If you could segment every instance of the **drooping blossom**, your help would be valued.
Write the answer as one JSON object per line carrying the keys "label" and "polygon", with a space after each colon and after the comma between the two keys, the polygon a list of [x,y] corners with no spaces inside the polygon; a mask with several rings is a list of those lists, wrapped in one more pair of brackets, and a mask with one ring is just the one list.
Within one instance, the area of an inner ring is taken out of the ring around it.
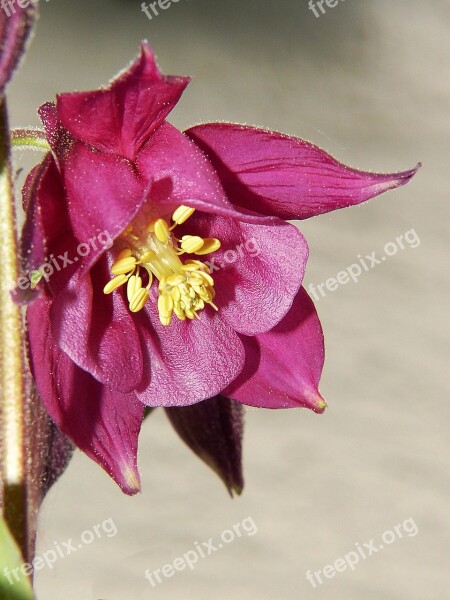
{"label": "drooping blossom", "polygon": [[395,174],[376,174],[350,169],[310,143],[274,132],[225,123],[202,124],[182,133],[165,120],[189,82],[189,78],[162,76],[150,48],[143,43],[140,57],[107,87],[92,92],[62,94],[39,110],[52,151],[29,176],[23,195],[27,214],[23,235],[23,271],[31,275],[19,294],[30,303],[27,313],[31,365],[42,400],[58,427],[115,479],[126,493],[133,494],[140,488],[136,460],[138,436],[145,407],[165,407],[174,426],[186,443],[220,474],[230,490],[240,491],[243,483],[240,469],[242,417],[236,403],[267,408],[307,407],[320,414],[326,405],[318,389],[324,359],[323,334],[314,306],[302,285],[309,249],[301,232],[286,220],[301,219],[359,203],[408,182],[417,169]]}

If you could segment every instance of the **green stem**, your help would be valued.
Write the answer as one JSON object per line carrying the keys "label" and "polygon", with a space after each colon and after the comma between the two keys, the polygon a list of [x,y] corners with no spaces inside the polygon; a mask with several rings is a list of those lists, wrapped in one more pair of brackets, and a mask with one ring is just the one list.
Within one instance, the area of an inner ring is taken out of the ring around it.
{"label": "green stem", "polygon": [[25,554],[26,550],[26,485],[24,364],[21,310],[13,303],[9,293],[18,277],[17,246],[14,197],[11,174],[10,153],[10,142],[6,101],[5,97],[0,97],[0,279],[0,390],[1,394],[0,407],[0,435],[2,508],[4,517],[19,546]]}
{"label": "green stem", "polygon": [[47,141],[44,131],[35,129],[13,129],[11,132],[11,143],[14,148],[26,148],[50,151],[51,148]]}

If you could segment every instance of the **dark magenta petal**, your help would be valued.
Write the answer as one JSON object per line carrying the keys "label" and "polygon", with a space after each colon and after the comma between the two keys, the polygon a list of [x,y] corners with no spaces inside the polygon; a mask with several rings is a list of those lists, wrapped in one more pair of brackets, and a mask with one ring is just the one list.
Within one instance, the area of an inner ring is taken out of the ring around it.
{"label": "dark magenta petal", "polygon": [[303,287],[295,300],[293,306],[282,322],[271,331],[254,337],[243,337],[246,353],[246,363],[240,375],[223,393],[234,400],[253,406],[276,409],[281,408],[307,407],[317,412],[323,412],[326,404],[318,390],[318,386],[324,362],[324,346],[322,329],[313,303]]}
{"label": "dark magenta petal", "polygon": [[25,212],[25,219],[20,242],[20,259],[19,263],[20,269],[19,276],[13,294],[14,301],[18,303],[27,303],[37,298],[40,289],[31,288],[30,274],[43,264],[47,251],[47,242],[44,227],[44,222],[47,212],[42,210],[39,202],[40,190],[46,188],[53,178],[51,173],[53,159],[49,153],[40,164],[33,168],[27,177],[23,190],[23,204]]}
{"label": "dark magenta petal", "polygon": [[231,495],[234,493],[241,494],[244,484],[242,469],[242,441],[244,424],[243,419],[243,409],[242,405],[219,395],[191,406],[174,408],[167,408],[166,412],[174,428],[188,447],[219,475],[224,482]]}
{"label": "dark magenta petal", "polygon": [[267,331],[279,323],[289,310],[302,282],[308,257],[308,247],[306,241],[297,228],[280,220],[277,225],[254,225],[227,218],[196,213],[187,221],[183,232],[204,237],[214,237],[221,241],[221,248],[212,254],[200,258],[209,265],[211,274],[215,281],[216,296],[213,302],[219,307],[219,313],[233,329],[246,335],[253,335]]}
{"label": "dark magenta petal", "polygon": [[169,327],[160,324],[155,302],[149,301],[144,310],[136,314],[136,323],[143,340],[143,347],[148,348],[147,364],[144,362],[144,377],[143,382],[136,392],[139,399],[148,406],[187,406],[214,396],[218,394],[235,379],[242,369],[245,358],[243,345],[237,334],[209,307],[201,311],[198,319],[181,321],[174,317]]}
{"label": "dark magenta petal", "polygon": [[25,49],[25,46],[36,18],[36,7],[32,5],[22,9],[15,1],[10,3],[2,3],[0,14],[0,93],[9,81]]}
{"label": "dark magenta petal", "polygon": [[117,156],[99,153],[80,143],[75,143],[65,160],[63,170],[64,183],[71,229],[78,243],[90,248],[89,252],[82,258],[78,255],[79,263],[80,277],[87,273],[91,267],[112,243],[115,238],[127,227],[140,210],[147,199],[152,182],[143,180],[128,161]]}
{"label": "dark magenta petal", "polygon": [[49,316],[50,304],[48,298],[42,297],[28,307],[28,330],[30,343],[32,371],[42,400],[49,414],[61,431],[67,435],[76,445],[101,466],[121,487],[126,494],[134,494],[140,490],[139,475],[137,468],[137,452],[138,436],[143,416],[143,405],[136,400],[135,395],[111,391],[73,363],[71,359],[58,347],[52,336]]}
{"label": "dark magenta petal", "polygon": [[132,160],[154,130],[158,128],[178,101],[190,80],[186,77],[163,76],[157,68],[153,53],[147,44],[143,44],[141,54],[134,64],[111,83],[108,88],[89,92],[61,94],[57,99],[57,115],[63,125],[74,137],[91,145],[102,152],[118,154]]}
{"label": "dark magenta petal", "polygon": [[106,231],[114,239],[129,224],[139,210],[146,198],[148,191],[148,185],[135,172],[131,164],[126,160],[116,156],[99,153],[80,143],[76,143],[72,148],[64,165],[63,174],[67,198],[68,211],[74,234],[80,242],[89,243],[90,238]]}
{"label": "dark magenta petal", "polygon": [[54,297],[51,312],[52,332],[59,346],[78,366],[87,371],[100,382],[113,389],[123,392],[129,392],[135,389],[141,381],[143,372],[143,360],[140,340],[135,321],[121,292],[106,296],[103,292],[103,287],[110,277],[107,261],[102,258],[87,275],[80,277],[79,271],[71,278],[68,285]]}
{"label": "dark magenta petal", "polygon": [[[30,447],[28,451],[34,458],[39,457],[40,452],[41,461],[45,456],[45,460],[41,466],[42,471],[41,480],[41,494],[43,498],[52,486],[65,471],[73,455],[75,448],[73,443],[57,426],[50,418],[39,397],[38,400],[42,411],[46,416],[45,424],[48,430],[44,433],[45,441],[45,452],[43,457],[42,438],[42,434],[34,438],[31,443],[35,443],[35,447]],[[36,470],[33,471],[33,478],[36,477]]]}
{"label": "dark magenta petal", "polygon": [[222,184],[230,200],[239,207],[265,215],[275,215],[283,219],[303,219],[363,202],[386,191],[408,183],[419,167],[401,173],[378,174],[356,170],[341,163],[319,148],[306,141],[277,133],[245,126],[221,123],[213,123],[194,127],[186,132],[206,154],[219,174]]}
{"label": "dark magenta petal", "polygon": [[45,131],[48,143],[49,143],[59,165],[62,166],[74,142],[74,138],[61,124],[58,119],[56,105],[52,102],[47,102],[38,109],[38,113],[44,126]]}
{"label": "dark magenta petal", "polygon": [[164,123],[153,135],[136,158],[136,166],[142,178],[146,181],[153,181],[150,200],[158,214],[170,214],[174,209],[183,204],[206,212],[224,215],[234,218],[240,218],[250,222],[265,223],[270,222],[264,217],[247,213],[248,211],[237,210],[229,201],[224,192],[217,174],[209,162],[195,144],[190,141],[184,134],[168,123]]}

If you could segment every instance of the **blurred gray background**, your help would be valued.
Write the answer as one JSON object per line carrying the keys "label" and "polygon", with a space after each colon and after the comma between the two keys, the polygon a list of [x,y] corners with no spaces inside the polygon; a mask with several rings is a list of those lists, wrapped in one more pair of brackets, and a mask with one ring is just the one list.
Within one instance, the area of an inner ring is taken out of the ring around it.
{"label": "blurred gray background", "polygon": [[[301,600],[441,600],[448,596],[449,508],[448,441],[448,253],[450,49],[450,3],[446,0],[346,0],[316,19],[305,0],[179,0],[150,21],[141,11],[140,0],[41,0],[41,19],[28,58],[9,91],[12,126],[37,125],[36,108],[60,91],[91,89],[105,83],[137,54],[139,40],[148,38],[165,73],[192,75],[194,80],[170,119],[180,129],[204,121],[224,120],[263,126],[309,139],[356,168],[388,171],[410,168],[420,160],[425,165],[412,183],[365,205],[299,223],[312,248],[306,283],[319,284],[355,262],[358,254],[383,253],[384,245],[413,228],[421,242],[416,248],[408,246],[354,282],[341,287],[316,303],[326,335],[327,358],[321,388],[330,405],[323,417],[304,411],[277,412],[247,409],[244,461],[247,486],[241,499],[230,500],[218,479],[183,446],[159,410],[143,426],[140,447],[143,494],[126,498],[102,470],[79,453],[45,501],[40,518],[38,555],[72,538],[77,545],[83,531],[112,518],[118,535],[98,539],[36,574],[38,600],[216,599]],[[154,570],[192,549],[195,542],[206,541],[250,516],[258,528],[256,535],[245,535],[197,564],[194,570],[179,572],[154,588],[144,577],[144,569]],[[383,533],[412,517],[418,534],[402,538],[315,588],[305,579],[306,570],[319,570],[373,538],[378,545]],[[30,166],[39,156],[17,154],[18,165]]]}

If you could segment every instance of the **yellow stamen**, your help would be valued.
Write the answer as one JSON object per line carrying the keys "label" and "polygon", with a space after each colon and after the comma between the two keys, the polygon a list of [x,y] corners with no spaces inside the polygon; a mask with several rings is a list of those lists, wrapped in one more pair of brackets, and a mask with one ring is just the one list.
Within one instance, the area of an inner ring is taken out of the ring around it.
{"label": "yellow stamen", "polygon": [[158,310],[161,323],[166,326],[170,324],[172,317],[173,310],[174,306],[174,302],[171,296],[165,295],[160,295],[158,299]]}
{"label": "yellow stamen", "polygon": [[186,282],[186,278],[184,275],[174,274],[167,278],[167,284],[173,287],[177,286],[182,283]]}
{"label": "yellow stamen", "polygon": [[195,211],[195,209],[182,205],[176,209],[172,216],[172,220],[174,221],[175,226],[182,224],[190,218]]}
{"label": "yellow stamen", "polygon": [[196,251],[195,250],[195,254],[200,255],[204,255],[215,252],[216,251],[221,247],[221,243],[218,239],[214,238],[204,238],[203,241],[203,245],[200,250]]}
{"label": "yellow stamen", "polygon": [[154,232],[157,238],[160,242],[165,244],[168,240],[169,234],[169,227],[167,223],[164,219],[159,219],[155,222],[154,227]]}
{"label": "yellow stamen", "polygon": [[[104,293],[110,293],[126,283],[126,294],[131,312],[137,312],[143,309],[150,296],[150,288],[155,276],[158,282],[158,297],[157,306],[160,322],[165,326],[170,325],[174,313],[179,320],[199,318],[198,312],[204,309],[207,303],[218,311],[217,306],[211,301],[215,298],[214,283],[207,265],[198,260],[189,259],[184,264],[179,257],[186,253],[203,255],[214,252],[220,248],[220,241],[214,237],[204,239],[199,236],[184,235],[180,241],[171,233],[172,229],[188,220],[195,211],[191,207],[179,206],[172,215],[174,223],[170,228],[165,218],[154,219],[147,224],[138,218],[121,234],[122,242],[130,246],[120,251],[110,270],[115,277],[104,288]],[[144,287],[140,269],[146,269],[149,278],[148,285]]]}
{"label": "yellow stamen", "polygon": [[204,239],[198,236],[184,235],[181,240],[181,245],[182,253],[196,253],[203,247],[204,243]]}
{"label": "yellow stamen", "polygon": [[127,297],[129,302],[131,303],[137,291],[138,292],[141,288],[142,290],[142,278],[138,276],[134,275],[129,278],[127,288]]}
{"label": "yellow stamen", "polygon": [[108,295],[120,287],[127,281],[127,277],[126,276],[122,274],[115,277],[106,284],[103,290],[104,294]]}
{"label": "yellow stamen", "polygon": [[111,274],[116,275],[126,274],[134,271],[137,262],[135,258],[131,256],[125,257],[118,260],[113,264],[111,268]]}
{"label": "yellow stamen", "polygon": [[137,290],[129,304],[129,309],[130,307],[131,312],[138,312],[143,308],[147,301],[149,297],[149,293],[147,289],[143,288]]}

